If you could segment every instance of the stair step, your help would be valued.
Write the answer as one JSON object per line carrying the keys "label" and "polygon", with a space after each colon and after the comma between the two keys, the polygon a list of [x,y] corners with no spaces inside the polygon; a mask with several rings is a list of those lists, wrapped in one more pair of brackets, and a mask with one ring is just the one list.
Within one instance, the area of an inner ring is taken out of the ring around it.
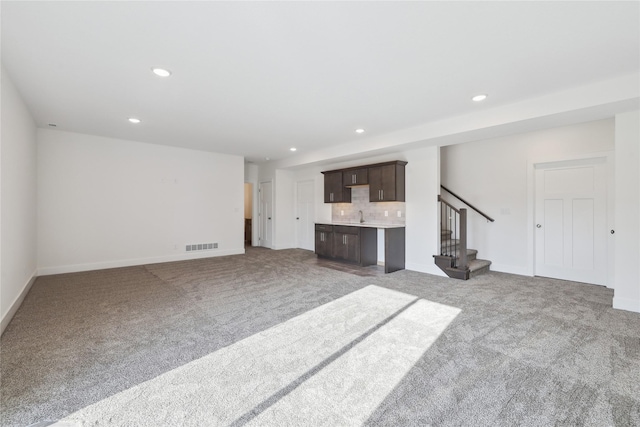
{"label": "stair step", "polygon": [[454,258],[448,256],[436,255],[434,258],[435,262],[449,277],[466,280],[484,273],[490,270],[491,260],[473,259],[468,261],[468,269],[463,269],[457,268],[452,266],[454,262]]}
{"label": "stair step", "polygon": [[460,242],[458,239],[449,239],[445,240],[441,240],[441,247],[442,251],[454,251],[458,249]]}
{"label": "stair step", "polygon": [[[467,249],[467,261],[469,262],[476,259],[476,258],[478,251],[474,249]],[[456,248],[449,254],[445,254],[452,257],[458,259],[460,255],[460,249]]]}
{"label": "stair step", "polygon": [[469,269],[469,278],[474,277],[489,271],[491,263],[491,261],[487,260],[477,259],[472,260],[468,265]]}

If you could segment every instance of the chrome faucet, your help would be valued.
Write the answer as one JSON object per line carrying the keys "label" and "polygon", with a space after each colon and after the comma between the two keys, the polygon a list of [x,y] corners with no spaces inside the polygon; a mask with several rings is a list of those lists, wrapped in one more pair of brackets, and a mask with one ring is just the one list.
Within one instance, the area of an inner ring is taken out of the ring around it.
{"label": "chrome faucet", "polygon": [[363,217],[363,213],[362,210],[359,210],[360,218],[360,223],[364,223],[365,222]]}

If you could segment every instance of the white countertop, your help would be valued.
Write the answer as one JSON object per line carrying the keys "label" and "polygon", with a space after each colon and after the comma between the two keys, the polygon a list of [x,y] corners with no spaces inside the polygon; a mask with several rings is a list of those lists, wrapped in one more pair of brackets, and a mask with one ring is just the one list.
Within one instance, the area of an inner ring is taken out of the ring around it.
{"label": "white countertop", "polygon": [[356,223],[346,222],[328,222],[324,223],[317,223],[320,224],[330,225],[347,226],[365,227],[370,228],[386,229],[390,228],[405,228],[405,225],[397,224],[380,224],[364,222],[365,223],[354,222]]}

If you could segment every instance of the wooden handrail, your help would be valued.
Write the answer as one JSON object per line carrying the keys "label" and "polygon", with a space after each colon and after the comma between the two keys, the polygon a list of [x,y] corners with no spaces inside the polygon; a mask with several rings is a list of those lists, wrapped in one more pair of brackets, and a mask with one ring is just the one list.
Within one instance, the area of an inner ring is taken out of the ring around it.
{"label": "wooden handrail", "polygon": [[[455,197],[481,215],[491,222],[494,222],[495,220],[484,213],[468,202],[450,190],[445,187],[445,186],[441,185],[440,187]],[[439,200],[441,200],[439,195]],[[447,205],[452,206],[448,204],[448,202]]]}

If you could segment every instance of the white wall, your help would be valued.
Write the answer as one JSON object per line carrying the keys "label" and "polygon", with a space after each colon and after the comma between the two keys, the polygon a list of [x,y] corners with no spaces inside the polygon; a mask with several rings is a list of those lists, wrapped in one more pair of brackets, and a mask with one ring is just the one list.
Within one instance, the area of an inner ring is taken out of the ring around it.
{"label": "white wall", "polygon": [[[38,133],[38,261],[40,274],[47,274],[243,253],[243,198],[244,166],[242,157],[51,130],[41,129]],[[219,243],[219,249],[188,253],[184,246],[194,243]]]}
{"label": "white wall", "polygon": [[614,308],[640,312],[640,142],[640,110],[617,115],[615,121],[615,142],[616,150],[615,154],[616,170],[615,176],[616,188],[615,227],[615,249],[616,253],[615,264],[616,277],[613,304]]}
{"label": "white wall", "polygon": [[[478,257],[493,261],[491,270],[527,275],[533,275],[533,258],[532,205],[531,194],[533,171],[533,164],[537,162],[561,160],[591,153],[602,153],[614,150],[614,121],[610,119],[487,140],[443,147],[441,151],[441,183],[495,219],[495,223],[488,223],[484,218],[469,209],[469,247],[479,250]],[[458,202],[449,195],[448,200]]]}
{"label": "white wall", "polygon": [[12,82],[3,67],[1,74],[1,115],[0,155],[1,161],[0,186],[1,190],[0,209],[0,303],[1,322],[0,333],[5,329],[24,298],[35,278],[37,263],[36,243],[37,239],[36,208],[37,199],[36,136],[35,122]]}
{"label": "white wall", "polygon": [[433,256],[440,253],[438,246],[439,240],[439,228],[437,196],[440,192],[440,150],[437,146],[424,148],[405,152],[405,159],[409,162],[406,167],[406,269],[439,275],[445,275],[439,268],[435,266]]}

